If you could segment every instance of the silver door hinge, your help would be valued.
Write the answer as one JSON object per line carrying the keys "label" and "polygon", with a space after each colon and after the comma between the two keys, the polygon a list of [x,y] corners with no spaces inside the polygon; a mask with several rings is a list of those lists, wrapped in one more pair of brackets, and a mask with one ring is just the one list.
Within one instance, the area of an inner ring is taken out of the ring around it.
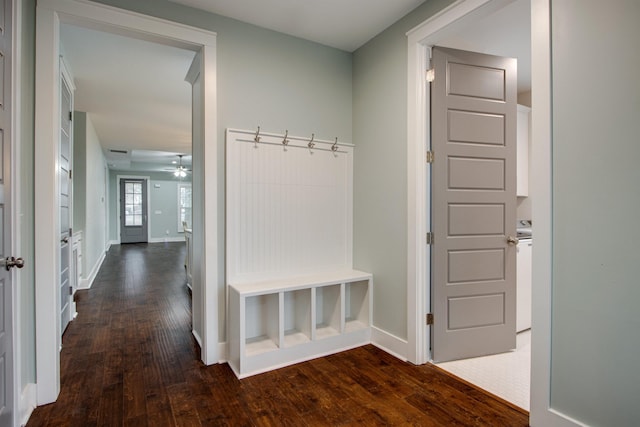
{"label": "silver door hinge", "polygon": [[427,232],[426,237],[426,241],[427,245],[432,245],[434,242],[434,236],[433,232]]}
{"label": "silver door hinge", "polygon": [[70,111],[69,114],[69,121],[72,121],[73,114],[74,113]]}
{"label": "silver door hinge", "polygon": [[426,316],[426,325],[433,325],[434,321],[434,318],[432,313],[427,313]]}
{"label": "silver door hinge", "polygon": [[435,71],[432,67],[431,69],[426,70],[426,81],[430,83],[434,81],[435,77]]}
{"label": "silver door hinge", "polygon": [[429,151],[426,152],[426,163],[431,164],[434,162],[434,152],[429,150]]}
{"label": "silver door hinge", "polygon": [[72,171],[70,168],[68,175],[69,179],[72,179]]}

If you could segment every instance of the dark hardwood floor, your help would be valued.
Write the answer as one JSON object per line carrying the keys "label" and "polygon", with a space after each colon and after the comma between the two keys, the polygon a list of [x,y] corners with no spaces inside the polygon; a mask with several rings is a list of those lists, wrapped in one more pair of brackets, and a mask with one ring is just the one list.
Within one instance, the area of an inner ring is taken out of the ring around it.
{"label": "dark hardwood floor", "polygon": [[30,418],[28,426],[277,426],[411,425],[422,426],[527,426],[527,413],[449,375],[432,365],[416,366],[402,362],[371,345],[240,380],[236,379],[227,364],[204,366],[199,360],[199,350],[190,332],[190,296],[185,284],[184,243],[113,245],[91,289],[77,292],[77,317],[64,333],[61,357],[61,391],[57,402],[37,408]]}

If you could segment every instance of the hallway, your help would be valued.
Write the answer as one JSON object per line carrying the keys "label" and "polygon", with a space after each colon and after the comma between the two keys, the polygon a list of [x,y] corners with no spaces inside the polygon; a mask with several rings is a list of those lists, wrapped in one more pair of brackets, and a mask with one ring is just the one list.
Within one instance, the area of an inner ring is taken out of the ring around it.
{"label": "hallway", "polygon": [[309,426],[322,425],[467,425],[526,426],[528,415],[474,387],[455,379],[432,365],[416,366],[403,362],[370,345],[238,381],[226,363],[205,367],[199,360],[199,349],[191,334],[191,308],[183,264],[185,251],[185,243],[157,243],[112,246],[91,289],[77,292],[78,316],[69,326],[64,336],[61,357],[61,391],[56,403],[40,407],[33,412],[27,426],[90,426],[275,425]]}

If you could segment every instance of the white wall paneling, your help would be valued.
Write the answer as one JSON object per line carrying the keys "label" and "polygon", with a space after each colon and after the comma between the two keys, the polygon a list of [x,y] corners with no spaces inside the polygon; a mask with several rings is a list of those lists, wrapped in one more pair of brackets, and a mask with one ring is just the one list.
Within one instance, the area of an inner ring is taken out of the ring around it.
{"label": "white wall paneling", "polygon": [[283,145],[284,136],[261,133],[259,143],[254,142],[256,131],[227,130],[227,273],[230,281],[253,280],[352,268],[352,189],[353,145],[339,142],[336,151],[330,150],[334,142],[314,140],[313,148],[307,147],[311,138],[287,137],[288,145]]}

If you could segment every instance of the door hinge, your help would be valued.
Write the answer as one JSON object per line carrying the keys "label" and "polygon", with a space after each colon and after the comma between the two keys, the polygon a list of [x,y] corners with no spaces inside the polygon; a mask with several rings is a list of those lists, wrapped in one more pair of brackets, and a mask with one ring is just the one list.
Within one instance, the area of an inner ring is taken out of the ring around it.
{"label": "door hinge", "polygon": [[70,168],[68,175],[69,179],[72,179],[72,171]]}
{"label": "door hinge", "polygon": [[69,295],[72,296],[74,292],[73,291],[73,287],[71,286],[69,286]]}
{"label": "door hinge", "polygon": [[427,245],[432,245],[434,242],[434,236],[433,232],[427,232],[426,235],[426,241]]}
{"label": "door hinge", "polygon": [[433,325],[434,321],[434,318],[432,313],[427,313],[426,316],[426,325]]}
{"label": "door hinge", "polygon": [[71,110],[69,113],[69,121],[72,121],[73,117],[73,113]]}
{"label": "door hinge", "polygon": [[431,69],[426,70],[426,81],[430,83],[434,81],[435,77],[435,71],[432,67]]}
{"label": "door hinge", "polygon": [[430,150],[426,152],[426,163],[431,164],[434,162],[434,152]]}

